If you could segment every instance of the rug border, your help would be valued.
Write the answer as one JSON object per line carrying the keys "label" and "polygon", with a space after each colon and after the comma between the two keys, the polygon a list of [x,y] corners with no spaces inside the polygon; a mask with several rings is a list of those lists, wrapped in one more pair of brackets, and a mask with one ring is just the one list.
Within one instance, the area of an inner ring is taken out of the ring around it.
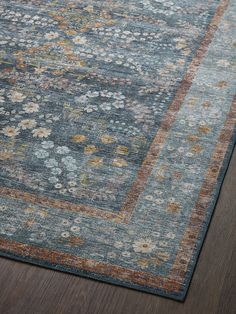
{"label": "rug border", "polygon": [[185,289],[182,294],[182,298],[181,302],[185,300],[189,291],[189,288],[194,275],[197,264],[208,233],[217,204],[220,194],[230,163],[235,148],[236,142],[236,125],[233,130],[231,138],[229,142],[227,150],[225,154],[219,174],[217,178],[217,183],[214,188],[210,202],[209,206],[205,209],[207,214],[203,224],[199,233],[198,240],[194,247],[194,253],[190,262],[187,269],[185,279],[183,283]]}
{"label": "rug border", "polygon": [[115,222],[122,223],[128,223],[131,217],[138,198],[143,191],[147,180],[152,170],[153,166],[157,161],[159,153],[166,138],[175,120],[175,116],[179,111],[183,104],[185,98],[192,84],[202,60],[208,50],[210,44],[214,38],[214,36],[223,15],[229,4],[229,0],[219,0],[219,4],[209,24],[196,52],[186,70],[181,83],[176,92],[172,101],[163,118],[155,136],[140,167],[137,170],[136,176],[132,184],[118,213],[106,210],[81,203],[76,204],[69,201],[65,201],[31,192],[26,192],[13,188],[9,188],[4,186],[0,186],[0,196],[10,196],[13,198],[20,199],[50,207],[54,207],[79,212],[83,215],[99,218],[108,219]]}
{"label": "rug border", "polygon": [[0,256],[7,257],[16,260],[29,263],[35,265],[44,267],[55,270],[59,270],[63,272],[69,273],[83,277],[94,279],[104,282],[121,286],[170,298],[176,300],[183,301],[186,297],[200,254],[202,248],[207,234],[217,201],[219,197],[221,188],[231,159],[235,144],[236,138],[236,127],[232,131],[232,135],[228,143],[226,151],[224,156],[222,162],[211,196],[209,206],[205,207],[206,215],[198,234],[197,240],[193,249],[193,254],[191,255],[191,259],[188,265],[184,281],[182,285],[183,289],[178,292],[167,292],[160,288],[153,288],[133,283],[127,282],[124,280],[116,279],[110,276],[98,274],[94,272],[87,271],[70,266],[65,266],[40,259],[28,257],[29,256],[24,257],[10,252],[4,252],[0,251]]}
{"label": "rug border", "polygon": [[196,267],[203,246],[205,242],[206,237],[215,209],[225,177],[228,169],[235,145],[236,139],[236,125],[233,132],[233,133],[229,142],[219,174],[217,178],[217,183],[214,189],[214,193],[211,198],[210,204],[206,210],[208,214],[199,234],[198,240],[194,248],[194,253],[189,264],[184,281],[183,289],[178,292],[167,292],[159,288],[153,288],[136,284],[113,278],[114,277],[98,274],[94,272],[87,271],[72,267],[51,263],[51,262],[29,257],[25,257],[9,252],[0,251],[0,256],[15,260],[22,262],[26,262],[33,265],[38,266],[71,274],[80,276],[86,278],[97,280],[102,282],[136,290],[153,294],[159,296],[165,297],[177,301],[185,301]]}

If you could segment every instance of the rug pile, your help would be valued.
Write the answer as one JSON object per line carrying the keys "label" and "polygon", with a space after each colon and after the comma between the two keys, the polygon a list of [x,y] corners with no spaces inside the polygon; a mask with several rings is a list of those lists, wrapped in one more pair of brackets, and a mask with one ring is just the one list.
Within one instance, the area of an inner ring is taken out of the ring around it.
{"label": "rug pile", "polygon": [[235,89],[235,40],[236,2],[225,0],[206,1],[202,0],[118,0],[90,1],[2,0],[0,7],[0,150],[1,177],[0,190],[0,255],[11,258],[180,300],[185,298],[197,259],[208,227],[235,141],[234,129],[236,112]]}

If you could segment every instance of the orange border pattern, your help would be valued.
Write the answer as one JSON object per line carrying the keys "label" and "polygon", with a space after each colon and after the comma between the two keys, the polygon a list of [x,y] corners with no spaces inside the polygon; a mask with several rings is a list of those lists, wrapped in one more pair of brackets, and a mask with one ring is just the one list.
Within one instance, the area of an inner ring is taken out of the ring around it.
{"label": "orange border pattern", "polygon": [[[207,211],[212,200],[212,195],[216,186],[233,134],[236,120],[236,97],[235,97],[224,125],[218,138],[216,146],[211,158],[197,201],[191,212],[190,220],[180,243],[177,255],[168,276],[155,276],[151,273],[143,272],[130,269],[115,265],[84,258],[75,255],[4,239],[0,237],[0,250],[7,255],[19,256],[25,259],[38,260],[48,262],[54,265],[76,269],[79,271],[85,271],[125,282],[162,290],[167,295],[170,293],[177,293],[181,291],[201,232],[203,224],[206,221]],[[158,158],[159,153],[164,144],[169,131],[175,120],[176,113],[180,110],[186,95],[192,83],[201,62],[205,54],[215,32],[218,24],[228,4],[229,0],[222,0],[213,19],[198,51],[190,66],[184,79],[159,129],[148,153],[138,173],[135,181],[120,212],[117,214],[86,206],[73,204],[30,194],[16,190],[7,188],[0,188],[0,194],[11,198],[22,199],[30,203],[37,203],[51,207],[61,208],[67,210],[78,211],[85,215],[101,218],[110,219],[115,222],[120,223],[128,223],[140,194],[144,189],[148,178]]]}
{"label": "orange border pattern", "polygon": [[62,265],[66,267],[71,267],[104,275],[145,286],[161,289],[167,292],[177,292],[181,289],[196,242],[203,223],[205,219],[208,206],[211,200],[211,195],[215,187],[218,176],[230,141],[232,137],[236,118],[236,97],[235,97],[227,119],[220,135],[203,183],[199,197],[191,216],[189,223],[179,247],[179,252],[177,255],[171,271],[168,277],[158,276],[153,276],[152,274],[133,270],[114,265],[99,262],[89,259],[85,259],[78,256],[51,250],[17,242],[3,239],[0,238],[0,250],[16,254],[20,256],[47,261],[53,264]]}

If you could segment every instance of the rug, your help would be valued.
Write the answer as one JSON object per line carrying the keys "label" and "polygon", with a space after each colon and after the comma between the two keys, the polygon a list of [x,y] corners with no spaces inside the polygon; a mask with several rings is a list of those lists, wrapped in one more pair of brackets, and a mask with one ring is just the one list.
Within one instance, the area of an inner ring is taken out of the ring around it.
{"label": "rug", "polygon": [[0,248],[0,255],[6,257],[135,289],[180,300],[185,298],[235,142],[234,130],[236,111],[235,89],[236,83],[235,66],[236,30],[235,26],[236,2],[225,0],[118,0],[84,0],[80,1],[72,0],[2,0],[0,8],[0,105],[1,121]]}

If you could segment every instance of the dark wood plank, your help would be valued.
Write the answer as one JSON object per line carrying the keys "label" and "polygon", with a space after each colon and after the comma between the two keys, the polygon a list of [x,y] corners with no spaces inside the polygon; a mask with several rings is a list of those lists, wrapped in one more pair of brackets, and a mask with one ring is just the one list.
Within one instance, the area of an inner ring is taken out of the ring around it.
{"label": "dark wood plank", "polygon": [[213,218],[190,288],[186,301],[182,303],[120,287],[78,277],[6,259],[0,257],[0,314],[7,314],[75,314],[81,313],[86,314],[147,314],[151,313],[170,314],[236,314],[236,308],[234,300],[236,296],[236,254],[235,250],[236,234],[236,159],[236,151],[235,151],[228,170]]}

